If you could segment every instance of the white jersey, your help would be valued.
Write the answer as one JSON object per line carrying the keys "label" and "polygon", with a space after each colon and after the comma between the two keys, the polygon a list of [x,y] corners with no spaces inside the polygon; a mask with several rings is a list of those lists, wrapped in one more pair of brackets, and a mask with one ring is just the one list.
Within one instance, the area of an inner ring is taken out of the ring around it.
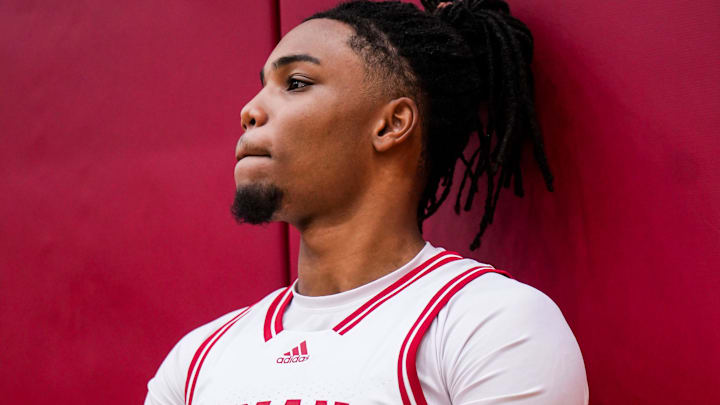
{"label": "white jersey", "polygon": [[307,297],[297,293],[295,284],[275,291],[253,305],[230,313],[189,333],[172,349],[149,384],[145,405],[315,405],[414,404],[588,404],[588,388],[582,356],[574,336],[557,306],[543,293],[511,278],[508,273],[427,243],[415,258],[388,275],[350,291],[323,297]]}

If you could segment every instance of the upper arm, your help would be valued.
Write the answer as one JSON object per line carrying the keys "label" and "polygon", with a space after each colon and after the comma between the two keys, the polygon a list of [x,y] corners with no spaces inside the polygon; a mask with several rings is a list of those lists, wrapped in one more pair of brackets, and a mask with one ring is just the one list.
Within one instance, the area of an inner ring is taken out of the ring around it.
{"label": "upper arm", "polygon": [[239,309],[195,329],[186,335],[173,347],[160,366],[154,376],[147,384],[148,390],[145,401],[145,405],[184,405],[185,384],[189,367],[195,353],[205,339],[228,320],[243,309]]}
{"label": "upper arm", "polygon": [[588,404],[588,388],[583,360],[577,341],[556,304],[543,293],[529,286],[496,274],[489,274],[472,281],[452,299],[438,317],[438,351],[442,376],[452,403],[457,405],[482,404]]}

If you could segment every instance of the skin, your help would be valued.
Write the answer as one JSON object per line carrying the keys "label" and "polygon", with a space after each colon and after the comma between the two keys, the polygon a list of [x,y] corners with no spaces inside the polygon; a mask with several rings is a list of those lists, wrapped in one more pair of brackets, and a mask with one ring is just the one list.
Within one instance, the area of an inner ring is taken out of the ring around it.
{"label": "skin", "polygon": [[[392,99],[381,92],[382,86],[366,81],[366,67],[361,57],[346,44],[354,30],[343,23],[327,19],[314,19],[299,25],[284,37],[270,55],[262,70],[264,86],[243,108],[241,114],[244,132],[237,143],[236,154],[248,147],[265,157],[246,157],[237,162],[234,173],[237,188],[255,184],[271,184],[283,190],[282,204],[272,215],[271,221],[285,221],[297,228],[301,235],[298,263],[298,293],[311,296],[329,295],[349,290],[374,280],[398,268],[414,257],[426,244],[416,226],[416,210],[423,184],[418,172],[422,136],[417,104],[408,97]],[[308,55],[318,61],[297,60],[286,64],[290,55]]]}

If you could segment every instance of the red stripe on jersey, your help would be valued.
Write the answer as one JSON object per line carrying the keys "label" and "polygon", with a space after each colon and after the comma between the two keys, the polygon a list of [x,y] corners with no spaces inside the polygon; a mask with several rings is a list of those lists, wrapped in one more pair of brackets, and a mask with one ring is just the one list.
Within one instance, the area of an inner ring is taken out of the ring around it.
{"label": "red stripe on jersey", "polygon": [[308,353],[307,348],[306,341],[302,341],[304,342],[301,342],[300,347],[301,355],[307,355]]}
{"label": "red stripe on jersey", "polygon": [[[429,259],[405,275],[376,295],[361,306],[332,329],[342,335],[345,334],[371,312],[386,301],[394,296],[411,284],[443,265],[449,262],[462,259],[458,253],[450,251],[443,251]],[[442,259],[424,272],[425,268],[441,257]],[[448,257],[442,258],[444,256]]]}
{"label": "red stripe on jersey", "polygon": [[[287,294],[287,296],[280,306],[277,312],[276,318],[274,324],[274,335],[276,335],[283,330],[282,318],[285,310],[292,298],[292,289]],[[292,285],[287,288],[290,289],[292,288]]]}
{"label": "red stripe on jersey", "polygon": [[[195,384],[197,380],[202,364],[210,349],[223,334],[249,311],[251,307],[247,307],[239,312],[237,315],[224,324],[209,336],[205,340],[197,350],[194,355],[189,367],[185,387],[185,403],[189,405],[192,403],[192,396],[194,392]],[[201,353],[203,352],[206,346],[205,354],[200,358]],[[188,392],[188,387],[190,387],[190,392]],[[192,385],[189,384],[192,379]]]}
{"label": "red stripe on jersey", "polygon": [[209,344],[207,349],[201,357],[191,383],[187,403],[188,405],[192,405],[193,398],[194,394],[194,390],[197,382],[202,365],[204,362],[212,347],[219,339],[223,335],[231,328],[237,321],[237,319],[231,323],[227,325],[217,337]]}
{"label": "red stripe on jersey", "polygon": [[[447,283],[435,294],[416,321],[403,342],[398,360],[398,381],[403,405],[415,404],[420,405],[428,405],[422,391],[416,367],[416,357],[418,348],[425,333],[439,312],[456,293],[472,280],[492,271],[512,278],[510,274],[501,270],[484,267],[474,267],[460,274]],[[407,391],[404,371],[406,371],[411,392]],[[410,401],[411,394],[415,401]]]}
{"label": "red stripe on jersey", "polygon": [[194,355],[191,361],[188,371],[185,387],[185,399],[187,403],[187,396],[188,386],[191,379],[191,375],[197,361],[201,353],[204,348],[214,337],[218,333],[227,325],[235,320],[250,308],[246,308],[245,311],[242,311],[237,315],[224,324],[209,336],[205,340],[197,350]]}
{"label": "red stripe on jersey", "polygon": [[272,319],[273,315],[281,300],[283,296],[287,293],[291,286],[288,286],[278,294],[269,307],[266,316],[264,324],[264,338],[266,342],[273,337],[272,328]]}

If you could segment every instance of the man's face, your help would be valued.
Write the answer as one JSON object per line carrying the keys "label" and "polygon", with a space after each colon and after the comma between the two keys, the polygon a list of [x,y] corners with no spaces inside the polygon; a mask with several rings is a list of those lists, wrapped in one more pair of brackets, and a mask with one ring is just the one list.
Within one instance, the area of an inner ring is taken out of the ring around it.
{"label": "man's face", "polygon": [[377,97],[365,81],[365,69],[362,59],[348,47],[347,42],[353,29],[335,20],[315,19],[301,24],[286,35],[272,52],[262,70],[263,88],[242,110],[242,123],[245,131],[237,143],[236,154],[265,155],[245,157],[238,161],[234,171],[237,193],[232,212],[239,222],[260,223],[283,220],[301,227],[323,215],[331,220],[341,219],[367,184],[373,150],[370,138],[372,118],[380,106]]}

